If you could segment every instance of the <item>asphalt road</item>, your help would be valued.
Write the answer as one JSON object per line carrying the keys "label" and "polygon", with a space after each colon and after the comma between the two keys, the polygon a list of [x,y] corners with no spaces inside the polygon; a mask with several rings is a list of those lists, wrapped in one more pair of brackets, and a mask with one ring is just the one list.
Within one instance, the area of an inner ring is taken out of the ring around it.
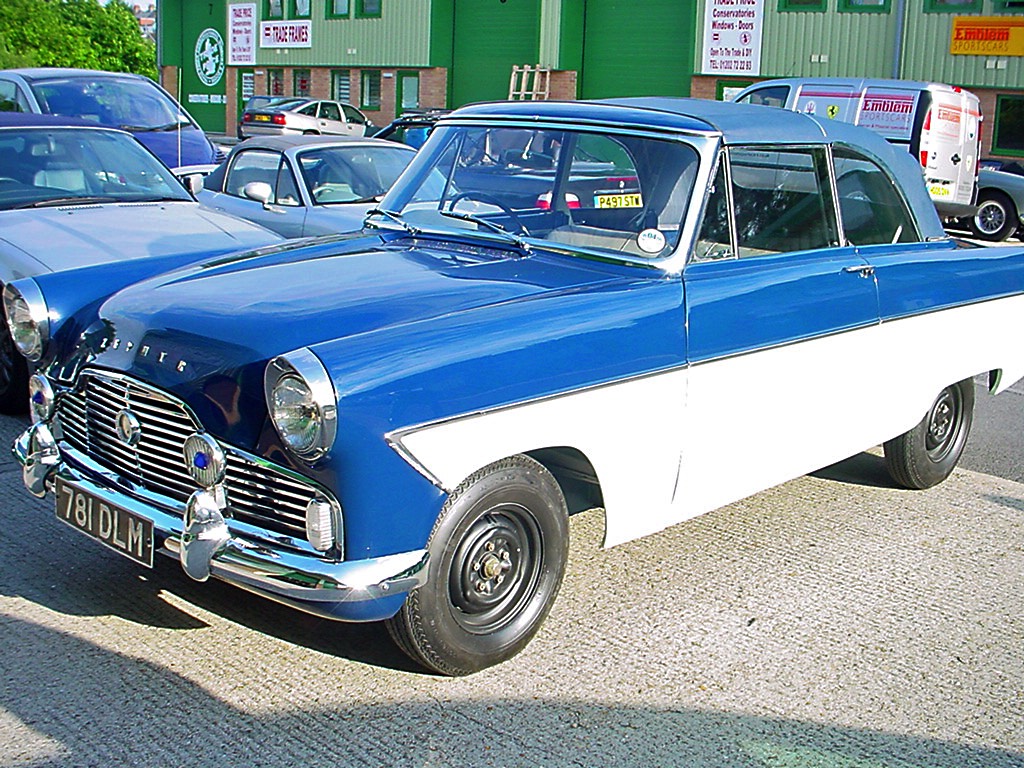
{"label": "asphalt road", "polygon": [[[1024,484],[963,469],[927,493],[893,489],[877,455],[865,454],[641,541],[601,551],[599,511],[575,517],[568,578],[546,626],[524,653],[500,667],[452,681],[413,669],[378,626],[340,625],[305,616],[218,583],[193,583],[168,559],[147,573],[55,520],[51,504],[23,493],[16,464],[4,454],[0,464],[0,766],[665,766],[787,768],[1024,768]],[[0,418],[0,443],[8,445],[21,423]],[[1019,421],[1022,389],[1001,396]]]}

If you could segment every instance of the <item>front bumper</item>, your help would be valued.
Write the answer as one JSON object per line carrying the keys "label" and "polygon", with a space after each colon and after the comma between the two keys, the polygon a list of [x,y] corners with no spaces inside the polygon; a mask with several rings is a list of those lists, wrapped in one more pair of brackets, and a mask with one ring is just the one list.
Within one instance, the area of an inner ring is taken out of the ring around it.
{"label": "front bumper", "polygon": [[[335,562],[230,534],[209,556],[209,575],[274,600],[316,615],[344,621],[374,621],[390,617],[398,610],[409,591],[424,584],[428,574],[428,554],[425,549],[360,560]],[[24,484],[32,494],[41,497],[52,490],[57,477],[112,505],[123,508],[154,523],[154,550],[182,561],[185,510],[164,509],[124,493],[111,478],[88,472],[65,460],[49,428],[44,423],[36,423],[16,440],[12,450],[22,467]]]}

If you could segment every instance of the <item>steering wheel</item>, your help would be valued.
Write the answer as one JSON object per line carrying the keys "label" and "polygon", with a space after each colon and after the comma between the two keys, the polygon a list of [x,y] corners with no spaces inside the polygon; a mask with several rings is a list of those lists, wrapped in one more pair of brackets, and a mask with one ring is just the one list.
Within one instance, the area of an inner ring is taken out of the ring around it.
{"label": "steering wheel", "polygon": [[450,200],[448,211],[453,211],[457,203],[465,199],[473,199],[483,203],[497,207],[511,220],[518,229],[518,233],[524,235],[530,235],[529,231],[520,218],[511,208],[499,200],[489,194],[475,191],[467,191],[458,194]]}

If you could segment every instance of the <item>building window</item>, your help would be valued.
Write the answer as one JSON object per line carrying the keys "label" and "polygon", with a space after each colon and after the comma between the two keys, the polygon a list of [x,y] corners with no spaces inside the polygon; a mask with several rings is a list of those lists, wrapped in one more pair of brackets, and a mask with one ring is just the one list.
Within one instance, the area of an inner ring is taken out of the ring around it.
{"label": "building window", "polygon": [[778,11],[783,12],[826,12],[826,0],[779,0],[778,7]]}
{"label": "building window", "polygon": [[311,0],[291,0],[291,14],[292,18],[301,18],[305,19],[310,17],[310,12]]}
{"label": "building window", "polygon": [[356,4],[356,18],[378,18],[382,16],[382,6],[383,0],[355,0]]}
{"label": "building window", "polygon": [[995,0],[994,5],[996,10],[998,11],[1010,13],[1019,13],[1024,12],[1024,0]]}
{"label": "building window", "polygon": [[268,89],[269,95],[276,96],[285,96],[284,81],[284,73],[283,69],[268,69]]}
{"label": "building window", "polygon": [[327,0],[326,5],[326,19],[348,18],[350,15],[350,0]]}
{"label": "building window", "polygon": [[293,94],[296,96],[307,97],[311,95],[311,78],[309,69],[295,69],[293,72]]}
{"label": "building window", "polygon": [[844,12],[885,13],[889,13],[891,0],[839,0],[838,5],[838,12]]}
{"label": "building window", "polygon": [[334,100],[341,102],[351,102],[351,74],[349,69],[342,70],[331,70],[331,95]]}
{"label": "building window", "polygon": [[378,70],[363,70],[361,80],[361,107],[366,110],[381,110],[381,72]]}
{"label": "building window", "polygon": [[929,13],[958,13],[981,12],[982,8],[982,4],[981,0],[924,0],[924,12]]}
{"label": "building window", "polygon": [[994,124],[992,149],[993,153],[998,154],[1024,157],[1024,96],[1014,95],[999,95],[997,99]]}
{"label": "building window", "polygon": [[284,19],[284,0],[264,0],[263,14],[265,19]]}

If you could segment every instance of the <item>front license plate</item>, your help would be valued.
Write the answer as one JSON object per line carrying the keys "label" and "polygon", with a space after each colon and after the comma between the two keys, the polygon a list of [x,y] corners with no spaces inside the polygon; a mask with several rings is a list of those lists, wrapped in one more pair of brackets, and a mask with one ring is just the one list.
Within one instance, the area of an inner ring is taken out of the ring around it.
{"label": "front license plate", "polygon": [[58,476],[56,486],[56,514],[59,519],[132,560],[148,567],[153,567],[154,530],[152,522],[136,515],[127,510],[100,499],[88,492],[65,482]]}

